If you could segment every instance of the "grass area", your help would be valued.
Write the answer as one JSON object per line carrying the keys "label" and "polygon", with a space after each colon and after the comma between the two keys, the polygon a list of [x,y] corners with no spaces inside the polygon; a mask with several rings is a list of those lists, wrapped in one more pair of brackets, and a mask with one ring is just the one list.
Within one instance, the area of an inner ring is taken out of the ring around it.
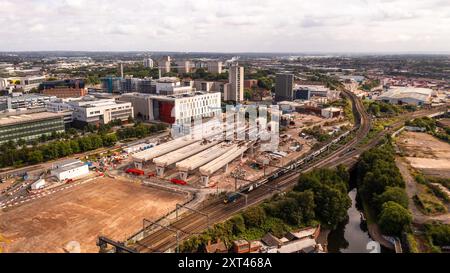
{"label": "grass area", "polygon": [[417,184],[417,188],[419,193],[414,197],[414,202],[418,207],[424,214],[429,215],[439,214],[447,212],[447,209],[444,203],[448,203],[450,200],[446,193],[441,190],[437,185],[433,185],[432,183],[438,183],[448,188],[449,179],[437,178],[426,176],[414,169],[411,169],[410,172],[414,177]]}
{"label": "grass area", "polygon": [[412,253],[420,253],[419,249],[418,244],[413,234],[409,233],[408,233],[406,237],[409,247],[409,252]]}
{"label": "grass area", "polygon": [[349,99],[342,99],[331,103],[330,106],[339,107],[343,108],[344,115],[347,120],[353,124],[354,124],[355,120],[353,112],[351,100]]}
{"label": "grass area", "polygon": [[361,141],[359,145],[365,145],[382,131],[383,131],[385,127],[388,127],[398,121],[398,118],[378,118],[373,120],[371,129],[370,130],[366,137]]}
{"label": "grass area", "polygon": [[434,193],[428,186],[420,184],[417,184],[418,194],[413,197],[415,203],[421,211],[423,213],[427,215],[433,215],[445,213],[447,212],[447,209],[443,203]]}
{"label": "grass area", "polygon": [[429,244],[432,252],[441,252],[441,247],[450,245],[450,225],[442,224],[435,222],[433,223],[428,223],[424,225],[425,229],[425,234]]}

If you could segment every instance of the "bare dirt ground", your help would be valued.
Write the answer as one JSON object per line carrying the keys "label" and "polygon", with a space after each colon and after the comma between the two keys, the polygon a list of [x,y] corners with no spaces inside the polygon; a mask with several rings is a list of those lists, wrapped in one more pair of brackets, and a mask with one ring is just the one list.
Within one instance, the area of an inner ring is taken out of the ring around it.
{"label": "bare dirt ground", "polygon": [[450,223],[450,213],[446,213],[438,215],[434,215],[432,216],[426,215],[419,210],[413,200],[413,196],[420,193],[424,185],[418,185],[409,171],[407,163],[400,157],[396,158],[396,163],[405,182],[406,186],[406,191],[409,198],[409,209],[412,213],[414,223],[422,224],[426,222],[431,220],[435,220],[440,221],[444,223]]}
{"label": "bare dirt ground", "polygon": [[426,133],[410,132],[403,132],[400,136],[397,142],[398,145],[404,154],[406,159],[411,166],[427,175],[437,176],[445,178],[450,178],[450,144],[444,142]]}
{"label": "bare dirt ground", "polygon": [[99,234],[118,240],[124,240],[142,227],[142,218],[156,219],[175,208],[175,204],[183,202],[184,196],[143,186],[139,184],[110,178],[101,178],[65,191],[62,191],[19,207],[0,212],[0,234],[8,240],[8,244],[4,248],[4,252],[64,252],[64,248],[70,241],[76,241],[80,243],[82,252],[97,252],[96,240]]}

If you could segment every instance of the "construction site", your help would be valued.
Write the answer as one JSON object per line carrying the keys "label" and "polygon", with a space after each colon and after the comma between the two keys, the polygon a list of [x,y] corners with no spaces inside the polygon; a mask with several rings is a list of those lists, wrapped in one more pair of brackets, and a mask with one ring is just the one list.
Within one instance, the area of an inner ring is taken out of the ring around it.
{"label": "construction site", "polygon": [[[142,229],[142,219],[158,222],[173,215],[180,203],[195,207],[204,202],[208,202],[210,196],[224,192],[232,192],[245,187],[278,170],[287,164],[308,154],[318,146],[319,142],[314,136],[303,133],[304,129],[322,124],[324,132],[332,137],[343,134],[348,124],[343,117],[324,118],[316,115],[294,113],[284,118],[284,124],[276,136],[280,138],[277,150],[266,151],[260,148],[268,142],[262,133],[252,140],[250,137],[256,129],[246,125],[244,130],[235,132],[231,139],[224,138],[223,124],[212,123],[200,129],[202,133],[199,138],[194,130],[187,136],[175,138],[165,135],[144,139],[124,146],[112,154],[101,154],[83,157],[82,160],[64,160],[51,165],[51,169],[38,171],[32,176],[28,173],[22,177],[12,177],[5,180],[0,197],[0,234],[8,242],[1,246],[5,252],[71,252],[73,244],[79,245],[79,252],[98,252],[97,237],[102,236],[120,241],[127,241],[138,230]],[[240,132],[244,135],[243,139],[235,139]],[[77,177],[66,176],[75,172]]]}
{"label": "construction site", "polygon": [[342,133],[349,124],[340,117],[326,119],[319,116],[294,113],[288,116],[288,122],[279,130],[279,144],[276,151],[264,151],[260,146],[265,144],[260,135],[255,140],[251,140],[250,133],[257,131],[249,126],[245,131],[245,140],[228,140],[222,137],[220,129],[203,130],[202,137],[193,137],[194,134],[170,140],[145,150],[137,152],[131,155],[131,164],[126,171],[132,176],[151,181],[155,183],[169,181],[175,184],[193,187],[199,189],[214,188],[220,191],[231,191],[244,186],[250,182],[255,181],[276,170],[287,163],[308,153],[318,141],[314,137],[301,133],[304,129],[319,125],[323,125],[325,132],[330,135]]}
{"label": "construction site", "polygon": [[140,184],[108,177],[100,177],[87,183],[73,187],[10,209],[5,209],[0,212],[0,233],[7,241],[3,247],[3,252],[70,252],[69,246],[74,243],[79,244],[81,252],[99,252],[96,243],[98,235],[107,236],[124,240],[134,232],[141,228],[143,218],[156,220],[173,210],[176,204],[185,202],[189,197],[185,194],[166,191],[145,186]]}

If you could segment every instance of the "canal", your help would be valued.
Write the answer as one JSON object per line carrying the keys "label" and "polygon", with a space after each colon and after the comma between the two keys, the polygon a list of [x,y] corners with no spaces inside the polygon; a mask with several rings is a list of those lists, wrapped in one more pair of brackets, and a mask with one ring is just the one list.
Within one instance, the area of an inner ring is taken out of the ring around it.
{"label": "canal", "polygon": [[[357,188],[355,187],[349,191],[348,195],[352,201],[352,205],[348,210],[348,219],[342,223],[334,230],[329,233],[328,238],[328,252],[333,253],[369,253],[374,249],[367,244],[372,241],[372,240],[368,232],[366,222],[362,220],[361,215],[362,210],[357,193]],[[392,253],[393,251],[381,246],[381,253]]]}
{"label": "canal", "polygon": [[348,219],[340,224],[335,230],[331,231],[328,237],[328,251],[332,253],[368,253],[367,244],[372,241],[368,233],[366,223],[361,220],[361,211],[358,207],[357,196],[357,189],[353,188],[348,194],[352,201],[352,206],[348,210]]}

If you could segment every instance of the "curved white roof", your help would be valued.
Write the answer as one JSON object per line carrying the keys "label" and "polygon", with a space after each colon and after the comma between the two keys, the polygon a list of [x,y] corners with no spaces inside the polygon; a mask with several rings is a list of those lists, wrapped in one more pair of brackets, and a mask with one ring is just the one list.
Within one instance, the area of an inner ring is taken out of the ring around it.
{"label": "curved white roof", "polygon": [[153,161],[157,166],[161,167],[165,167],[184,159],[205,150],[219,143],[216,141],[212,141],[214,142],[209,142],[205,143],[201,142],[196,142],[180,149],[174,150],[174,151],[159,157],[153,159]]}
{"label": "curved white roof", "polygon": [[156,146],[150,149],[139,152],[133,155],[132,157],[134,161],[142,162],[149,161],[155,158],[163,155],[168,153],[185,146],[192,144],[192,143],[200,141],[199,139],[194,139],[186,137],[184,138],[179,138]]}
{"label": "curved white roof", "polygon": [[199,170],[202,175],[207,175],[207,176],[211,175],[218,170],[238,157],[248,149],[248,147],[246,146],[239,147],[235,146],[227,152],[226,153],[207,164],[201,167],[200,168]]}
{"label": "curved white roof", "polygon": [[196,169],[204,165],[222,155],[236,146],[234,144],[233,146],[227,145],[217,145],[197,154],[177,163],[176,166],[180,171],[191,171]]}

